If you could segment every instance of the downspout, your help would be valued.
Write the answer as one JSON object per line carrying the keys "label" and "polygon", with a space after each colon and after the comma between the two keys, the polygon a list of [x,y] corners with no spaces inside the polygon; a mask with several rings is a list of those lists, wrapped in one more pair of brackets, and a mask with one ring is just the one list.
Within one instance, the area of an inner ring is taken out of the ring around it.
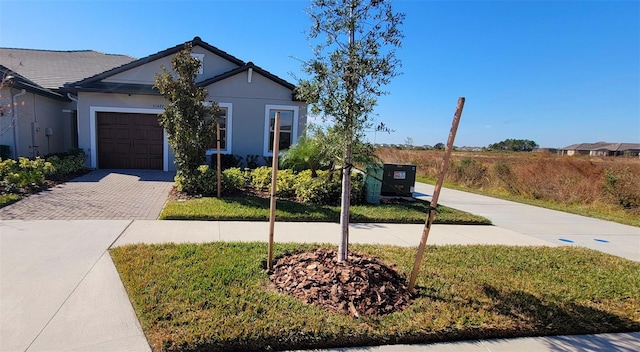
{"label": "downspout", "polygon": [[[72,101],[76,103],[76,132],[77,136],[80,136],[80,126],[79,119],[77,114],[78,108],[78,101],[77,97],[75,98],[70,94],[72,93],[67,93],[67,97]],[[91,165],[91,151],[89,147],[88,153],[85,153],[85,159],[88,158],[89,160],[89,165]]]}
{"label": "downspout", "polygon": [[14,160],[18,160],[18,152],[17,148],[18,144],[18,135],[17,131],[18,125],[17,115],[15,103],[15,98],[19,97],[26,94],[26,90],[22,88],[21,92],[15,95],[11,94],[11,108],[12,112],[13,130],[13,143],[14,141],[13,156]]}

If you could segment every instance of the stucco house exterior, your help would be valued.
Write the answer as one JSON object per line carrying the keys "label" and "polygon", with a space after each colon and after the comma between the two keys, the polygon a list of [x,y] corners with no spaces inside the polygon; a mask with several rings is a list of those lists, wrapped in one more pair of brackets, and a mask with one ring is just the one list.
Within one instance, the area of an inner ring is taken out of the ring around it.
{"label": "stucco house exterior", "polygon": [[90,50],[74,51],[62,51],[4,48],[0,48],[0,76],[3,80],[0,96],[0,143],[10,150],[10,156],[14,158],[20,156],[31,157],[64,151],[77,146],[77,132],[76,104],[75,97],[60,89],[65,83],[76,81],[134,60],[134,58],[123,55],[109,55]]}
{"label": "stucco house exterior", "polygon": [[562,148],[558,150],[558,155],[569,155],[604,156],[617,156],[640,157],[640,144],[636,143],[618,143],[598,142],[596,143],[585,143],[575,144]]}
{"label": "stucco house exterior", "polygon": [[[155,75],[165,67],[171,70],[171,57],[184,48],[186,42],[140,59],[124,57],[123,62],[74,80],[69,80],[61,84],[53,91],[61,96],[63,103],[58,108],[60,120],[67,119],[76,123],[77,147],[82,148],[87,156],[86,165],[91,168],[158,169],[168,171],[175,170],[173,154],[168,145],[166,132],[158,125],[157,117],[163,110],[166,102],[153,86]],[[253,155],[268,157],[272,155],[270,142],[273,137],[273,119],[277,111],[281,112],[281,146],[286,147],[295,142],[306,126],[307,104],[294,98],[295,86],[252,63],[243,61],[207,43],[197,37],[188,42],[192,45],[192,55],[200,60],[202,64],[196,83],[208,91],[207,101],[218,103],[224,113],[221,135],[222,139],[221,145],[222,153],[242,156]],[[25,155],[25,147],[18,147],[19,155]],[[73,135],[71,141],[59,148],[74,144]],[[208,155],[216,153],[212,146]]]}

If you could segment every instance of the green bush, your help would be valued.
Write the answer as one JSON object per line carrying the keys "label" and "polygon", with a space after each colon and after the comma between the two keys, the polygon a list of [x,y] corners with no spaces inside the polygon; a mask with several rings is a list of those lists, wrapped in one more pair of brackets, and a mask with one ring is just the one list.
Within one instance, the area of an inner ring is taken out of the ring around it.
{"label": "green bush", "polygon": [[360,173],[352,172],[351,177],[351,205],[358,205],[365,204],[365,198],[364,179],[364,175]]}
{"label": "green bush", "polygon": [[6,176],[10,173],[15,171],[17,162],[15,160],[11,159],[0,159],[0,179],[4,180]]}
{"label": "green bush", "polygon": [[464,158],[454,167],[454,181],[462,183],[467,186],[481,187],[484,183],[486,179],[486,174],[487,170],[481,162],[475,159],[468,158]]}
{"label": "green bush", "polygon": [[513,172],[509,163],[499,161],[493,164],[493,171],[497,179],[504,188],[513,194],[520,194],[518,187],[518,181],[516,176]]}
{"label": "green bush", "polygon": [[276,194],[281,197],[291,198],[295,196],[295,188],[297,177],[293,170],[289,169],[285,169],[283,170],[279,170],[277,175]]}
{"label": "green bush", "polygon": [[640,209],[640,188],[637,182],[638,176],[633,174],[629,168],[615,171],[609,169],[605,170],[605,182],[604,187],[606,192],[623,208],[628,210],[635,209]]}
{"label": "green bush", "polygon": [[46,174],[53,173],[55,170],[51,163],[47,162],[43,159],[38,157],[33,160],[21,157],[18,162],[6,160],[2,162],[2,168],[3,181],[9,184],[12,184],[19,188],[32,189],[36,189],[40,187],[44,184]]}
{"label": "green bush", "polygon": [[296,184],[296,196],[298,200],[304,203],[309,203],[327,205],[335,205],[339,203],[340,195],[340,185],[339,176],[336,171],[331,174],[327,171],[321,170],[317,172],[317,177],[311,177],[311,170],[305,170],[299,174]]}
{"label": "green bush", "polygon": [[[234,154],[221,154],[221,169],[226,170],[230,168],[235,168],[239,167],[242,161],[242,157],[238,155]],[[211,154],[210,167],[217,170],[217,154]]]}
{"label": "green bush", "polygon": [[45,159],[53,165],[55,171],[47,176],[60,177],[74,173],[84,169],[84,164],[85,156],[84,152],[80,149],[73,149],[65,153],[59,153],[48,155]]}
{"label": "green bush", "polygon": [[227,169],[222,172],[222,188],[223,192],[228,193],[232,193],[242,189],[246,186],[247,181],[246,174],[239,168],[235,167]]}
{"label": "green bush", "polygon": [[251,174],[251,186],[257,190],[260,191],[268,190],[271,184],[271,177],[272,171],[271,167],[262,166],[253,170]]}
{"label": "green bush", "polygon": [[215,170],[206,165],[200,165],[193,177],[189,177],[180,172],[178,172],[174,179],[176,188],[178,191],[190,194],[194,194],[211,195],[217,193],[217,174]]}
{"label": "green bush", "polygon": [[259,159],[259,155],[252,154],[248,154],[247,156],[246,154],[246,167],[252,169],[253,169],[257,168],[259,164],[258,159]]}
{"label": "green bush", "polygon": [[[340,202],[342,188],[340,173],[336,171],[332,172],[325,170],[321,170],[317,172],[317,177],[312,177],[312,170],[305,170],[298,174],[297,180],[295,186],[296,196],[300,202],[324,205],[338,205]],[[362,175],[355,172],[351,174],[351,205],[363,204],[364,200],[364,188]]]}

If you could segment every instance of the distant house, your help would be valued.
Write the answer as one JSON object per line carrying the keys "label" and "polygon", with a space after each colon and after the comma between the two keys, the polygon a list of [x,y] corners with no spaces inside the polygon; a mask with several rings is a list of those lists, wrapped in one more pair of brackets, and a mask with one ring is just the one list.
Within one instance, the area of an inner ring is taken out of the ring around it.
{"label": "distant house", "polygon": [[14,158],[21,156],[32,157],[55,152],[65,151],[78,145],[78,134],[75,97],[60,89],[66,82],[73,82],[130,62],[135,58],[122,55],[110,55],[92,51],[57,51],[7,48],[0,48],[0,76],[3,80],[0,96],[0,144],[10,149],[10,156]]}
{"label": "distant house", "polygon": [[599,156],[619,156],[640,157],[640,143],[616,143],[598,142],[596,143],[590,143],[574,144],[558,150],[558,155],[576,155]]}
{"label": "distant house", "polygon": [[[12,137],[14,131],[0,135],[0,143],[12,146],[16,155],[31,156],[66,150],[76,146],[83,149],[87,155],[87,166],[91,168],[158,169],[168,171],[175,170],[173,153],[168,145],[166,132],[158,125],[157,116],[163,112],[166,102],[153,86],[155,75],[162,71],[162,66],[171,69],[171,57],[185,47],[185,42],[138,60],[127,56],[102,54],[93,51],[65,52],[0,48],[0,57],[5,65],[13,63],[12,70],[36,84],[40,88],[49,89],[60,102],[43,113],[36,113],[44,102],[42,95],[25,102],[25,107],[17,109],[16,139]],[[225,114],[221,134],[221,150],[225,154],[272,156],[273,123],[276,112],[281,112],[281,148],[286,148],[295,142],[306,126],[307,104],[294,98],[295,86],[252,63],[243,61],[197,38],[187,42],[192,45],[192,53],[202,64],[196,83],[208,91],[208,101],[217,102]],[[44,150],[42,139],[50,127],[53,132],[50,137],[59,137]],[[18,86],[9,87],[12,99],[22,92]],[[213,145],[208,154],[215,153]],[[30,123],[36,123],[34,128],[29,128]],[[87,60],[83,55],[94,56]]]}

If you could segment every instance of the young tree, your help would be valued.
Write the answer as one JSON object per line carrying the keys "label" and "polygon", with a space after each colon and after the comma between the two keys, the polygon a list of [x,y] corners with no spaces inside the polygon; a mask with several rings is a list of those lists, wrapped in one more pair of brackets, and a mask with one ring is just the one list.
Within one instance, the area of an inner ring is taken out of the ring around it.
{"label": "young tree", "polygon": [[314,48],[314,58],[304,63],[303,68],[312,78],[300,82],[298,92],[300,97],[311,103],[311,112],[332,120],[337,133],[342,151],[342,164],[343,170],[340,223],[342,232],[338,260],[343,261],[347,259],[350,198],[350,177],[354,144],[363,139],[365,130],[372,127],[372,115],[379,96],[386,93],[382,87],[398,74],[395,69],[401,65],[395,54],[395,50],[400,47],[403,36],[399,28],[405,15],[393,12],[390,0],[313,0],[308,12],[312,22],[309,37],[310,41],[319,42]]}
{"label": "young tree", "polygon": [[155,80],[155,86],[168,103],[159,118],[160,125],[167,131],[169,144],[174,152],[177,172],[176,179],[181,180],[184,192],[190,193],[197,190],[198,167],[206,161],[206,151],[213,143],[215,139],[215,119],[210,117],[215,116],[220,109],[215,103],[210,106],[204,105],[207,94],[206,89],[196,86],[195,79],[201,64],[197,58],[191,56],[191,44],[186,44],[184,49],[172,58],[172,68],[178,76],[176,77],[163,66],[163,72],[156,75]]}

